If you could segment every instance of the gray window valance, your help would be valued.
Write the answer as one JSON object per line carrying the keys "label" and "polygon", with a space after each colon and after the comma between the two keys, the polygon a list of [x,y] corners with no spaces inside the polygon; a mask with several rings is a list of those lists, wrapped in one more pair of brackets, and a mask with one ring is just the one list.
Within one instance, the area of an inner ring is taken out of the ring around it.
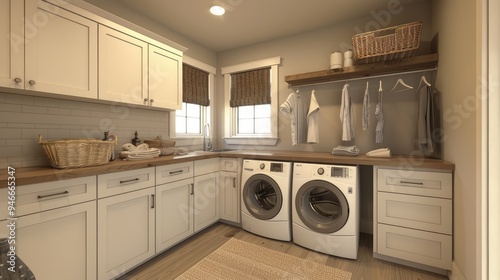
{"label": "gray window valance", "polygon": [[270,73],[271,67],[260,69],[237,73],[231,74],[231,89],[230,106],[233,107],[266,104],[271,104],[271,94]]}
{"label": "gray window valance", "polygon": [[209,73],[206,72],[193,67],[183,63],[183,102],[191,103],[206,106],[210,106],[209,93]]}

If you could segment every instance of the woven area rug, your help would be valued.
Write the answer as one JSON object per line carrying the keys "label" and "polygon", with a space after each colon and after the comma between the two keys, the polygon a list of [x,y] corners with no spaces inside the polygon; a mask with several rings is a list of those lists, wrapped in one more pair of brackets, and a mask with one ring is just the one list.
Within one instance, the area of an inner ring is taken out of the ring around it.
{"label": "woven area rug", "polygon": [[351,272],[349,272],[297,257],[232,238],[212,253],[206,257],[176,279],[240,279],[308,279],[351,280]]}

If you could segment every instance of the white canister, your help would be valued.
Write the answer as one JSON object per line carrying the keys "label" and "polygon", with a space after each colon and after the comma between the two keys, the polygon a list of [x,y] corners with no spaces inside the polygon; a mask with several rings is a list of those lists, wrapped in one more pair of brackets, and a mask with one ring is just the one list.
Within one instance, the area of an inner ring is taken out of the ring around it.
{"label": "white canister", "polygon": [[330,57],[330,69],[337,69],[342,68],[343,64],[343,56],[341,52],[339,51],[333,51]]}
{"label": "white canister", "polygon": [[348,50],[344,52],[344,59],[351,59],[353,58],[353,54],[352,50]]}
{"label": "white canister", "polygon": [[349,67],[353,65],[353,59],[351,58],[345,58],[344,61],[344,67]]}

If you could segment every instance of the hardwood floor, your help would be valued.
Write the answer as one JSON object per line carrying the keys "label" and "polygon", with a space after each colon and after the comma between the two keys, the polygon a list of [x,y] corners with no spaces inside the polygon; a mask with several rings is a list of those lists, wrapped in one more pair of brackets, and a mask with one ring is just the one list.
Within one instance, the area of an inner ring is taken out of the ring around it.
{"label": "hardwood floor", "polygon": [[192,237],[184,241],[119,278],[121,280],[141,280],[164,279],[174,279],[202,259],[233,237],[248,242],[293,255],[302,258],[311,260],[352,272],[352,280],[436,280],[449,279],[445,276],[436,274],[372,258],[372,236],[367,234],[361,234],[357,261],[331,256],[306,249],[291,242],[285,242],[264,238],[250,233],[240,228],[221,223],[217,223]]}

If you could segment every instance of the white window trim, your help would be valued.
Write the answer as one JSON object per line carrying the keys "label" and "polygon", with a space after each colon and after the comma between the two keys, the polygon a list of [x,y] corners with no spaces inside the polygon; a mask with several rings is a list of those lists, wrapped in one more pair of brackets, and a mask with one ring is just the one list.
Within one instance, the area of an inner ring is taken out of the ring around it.
{"label": "white window trim", "polygon": [[[278,76],[279,78],[278,67],[281,62],[281,57],[274,57],[250,62],[224,67],[222,67],[222,73],[224,76],[224,93],[225,97],[224,104],[224,141],[229,145],[258,145],[275,146],[279,138],[278,137]],[[271,67],[272,78],[271,81],[271,134],[263,136],[256,135],[254,136],[238,136],[236,132],[236,126],[235,121],[236,109],[230,107],[230,75],[233,73],[248,71],[254,69],[264,68],[265,67]]]}
{"label": "white window trim", "polygon": [[[177,137],[176,132],[175,126],[176,116],[176,110],[169,112],[169,137],[176,141],[176,146],[186,146],[203,145],[203,125],[201,128],[202,133],[199,135],[197,135]],[[188,56],[183,56],[183,62],[196,68],[200,69],[209,73],[209,92],[210,96],[211,104],[215,104],[215,100],[214,96],[215,92],[215,78],[216,68],[205,63],[197,60]],[[214,123],[214,112],[212,111],[210,115],[210,124],[215,124]],[[210,135],[214,135],[213,134],[214,129],[212,125],[210,127]],[[204,121],[204,117],[202,117],[202,121]]]}

